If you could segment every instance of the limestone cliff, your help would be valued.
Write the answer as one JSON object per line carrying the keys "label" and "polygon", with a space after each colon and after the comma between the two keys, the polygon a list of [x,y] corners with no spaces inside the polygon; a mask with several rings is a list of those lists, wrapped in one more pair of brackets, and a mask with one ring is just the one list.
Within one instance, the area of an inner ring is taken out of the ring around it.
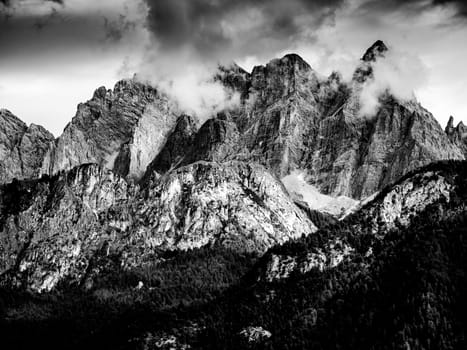
{"label": "limestone cliff", "polygon": [[0,276],[3,284],[20,286],[40,292],[50,290],[60,283],[87,285],[90,276],[99,275],[99,271],[109,263],[117,261],[119,265],[126,267],[141,266],[147,261],[157,259],[160,252],[173,249],[186,250],[216,243],[241,251],[263,252],[272,245],[315,232],[316,227],[289,197],[283,185],[260,165],[233,162],[227,163],[197,162],[179,169],[155,180],[149,180],[143,189],[129,184],[124,178],[96,165],[84,165],[51,177],[46,176],[39,180],[17,181],[0,187]]}
{"label": "limestone cliff", "polygon": [[88,163],[96,163],[111,169],[122,175],[131,178],[139,179],[144,173],[147,166],[160,151],[169,133],[175,124],[176,118],[173,106],[167,98],[157,90],[134,80],[122,80],[116,84],[113,90],[106,90],[105,86],[96,90],[92,99],[79,105],[76,115],[50,149],[45,157],[42,168],[42,173],[51,175],[63,170],[68,170],[75,166]]}
{"label": "limestone cliff", "polygon": [[14,178],[21,179],[33,178],[39,175],[43,157],[51,143],[54,139],[53,135],[42,127],[34,124],[28,126],[7,110],[2,109],[0,112],[0,183],[11,182]]}
{"label": "limestone cliff", "polygon": [[[345,82],[336,72],[326,79],[321,78],[300,56],[292,54],[273,60],[264,66],[257,66],[250,75],[237,66],[221,67],[217,79],[241,93],[242,105],[205,123],[197,133],[193,133],[195,141],[173,146],[173,142],[166,144],[164,154],[177,152],[185,156],[165,165],[166,169],[187,164],[195,160],[215,160],[220,161],[230,159],[247,160],[261,163],[282,178],[296,171],[306,172],[307,181],[321,192],[335,197],[340,196],[362,199],[380,190],[409,171],[437,160],[450,159],[465,159],[460,144],[450,139],[430,112],[425,109],[415,100],[399,100],[387,92],[380,96],[380,103],[375,115],[368,117],[360,115],[361,95],[365,83],[374,78],[372,65],[379,60],[383,60],[388,49],[382,41],[377,41],[364,54],[351,82]],[[169,151],[174,147],[178,151]]]}
{"label": "limestone cliff", "polygon": [[387,93],[381,96],[379,108],[373,118],[359,116],[361,84],[368,79],[372,79],[371,65],[378,59],[383,59],[387,47],[381,42],[376,42],[365,54],[352,82],[348,83],[342,81],[338,74],[333,74],[326,80],[320,80],[310,66],[297,55],[287,55],[279,60],[274,60],[265,66],[255,67],[252,74],[248,100],[244,103],[244,116],[239,119],[245,131],[242,136],[251,158],[268,166],[278,175],[282,177],[297,169],[307,171],[310,176],[310,182],[325,194],[342,195],[358,199],[364,198],[381,189],[409,171],[433,161],[444,159],[464,159],[460,148],[449,140],[434,117],[415,100],[405,101],[399,100]]}

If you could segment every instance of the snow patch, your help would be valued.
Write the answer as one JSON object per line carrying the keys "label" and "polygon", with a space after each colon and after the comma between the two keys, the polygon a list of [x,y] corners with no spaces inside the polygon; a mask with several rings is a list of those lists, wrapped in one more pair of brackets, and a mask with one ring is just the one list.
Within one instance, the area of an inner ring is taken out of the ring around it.
{"label": "snow patch", "polygon": [[293,198],[301,200],[307,203],[310,209],[328,213],[337,217],[339,217],[351,208],[356,206],[358,201],[345,196],[334,197],[323,194],[314,186],[308,183],[306,172],[301,170],[295,170],[290,174],[282,178],[281,180],[287,190]]}

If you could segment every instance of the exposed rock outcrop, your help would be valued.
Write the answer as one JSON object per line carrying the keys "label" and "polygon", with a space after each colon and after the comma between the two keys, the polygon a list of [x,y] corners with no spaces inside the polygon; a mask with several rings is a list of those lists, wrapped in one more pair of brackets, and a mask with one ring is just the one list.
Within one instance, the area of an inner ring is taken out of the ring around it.
{"label": "exposed rock outcrop", "polygon": [[263,251],[272,245],[316,231],[316,227],[307,219],[305,214],[293,203],[282,184],[262,166],[235,161],[222,163],[201,161],[176,170],[157,181],[153,181],[144,189],[145,199],[140,202],[136,213],[137,217],[144,221],[144,232],[150,236],[151,244],[168,248],[175,247],[182,249],[202,246],[211,242],[214,237],[223,244],[232,248],[250,251]]}
{"label": "exposed rock outcrop", "polygon": [[42,127],[34,124],[28,126],[7,110],[1,109],[0,112],[0,183],[6,183],[12,181],[14,178],[21,179],[35,178],[39,175],[43,157],[50,145],[54,139],[53,135]]}
{"label": "exposed rock outcrop", "polygon": [[282,184],[261,166],[236,162],[225,163],[197,162],[172,172],[157,180],[149,180],[145,188],[140,191],[122,177],[96,165],[84,165],[51,177],[45,177],[39,180],[16,182],[0,187],[0,272],[4,283],[23,286],[39,292],[54,289],[60,282],[67,283],[86,284],[90,276],[98,274],[104,263],[97,263],[111,258],[124,268],[142,265],[146,261],[154,260],[160,251],[178,249],[185,250],[199,247],[216,242],[230,248],[242,251],[263,252],[272,245],[315,232],[316,228],[303,212],[292,202]]}
{"label": "exposed rock outcrop", "polygon": [[115,85],[113,91],[102,87],[96,90],[92,99],[79,105],[76,115],[50,149],[45,157],[41,173],[52,175],[62,170],[68,170],[75,166],[88,163],[96,163],[114,170],[121,175],[136,179],[142,178],[147,166],[161,150],[170,132],[173,128],[177,120],[175,108],[167,98],[157,90],[135,80],[122,80]]}
{"label": "exposed rock outcrop", "polygon": [[[451,207],[450,202],[458,197],[458,193],[464,195],[462,181],[456,179],[457,174],[450,169],[465,167],[465,163],[449,165],[433,164],[419,171],[407,174],[399,181],[348,213],[342,220],[352,234],[359,236],[367,235],[382,240],[392,230],[402,227],[409,227],[414,220],[429,207],[434,205],[445,218],[451,215],[446,208]],[[293,272],[306,273],[314,269],[321,271],[334,268],[347,259],[351,259],[356,249],[341,237],[332,237],[319,248],[312,247],[311,251],[295,255],[285,254],[270,254],[258,276],[258,280],[273,281],[288,278]],[[454,210],[465,211],[465,203]],[[371,246],[365,254],[368,258],[372,253]]]}
{"label": "exposed rock outcrop", "polygon": [[467,155],[467,128],[461,120],[454,128],[454,118],[451,116],[445,129],[445,131],[451,141],[459,147],[463,152],[466,157]]}
{"label": "exposed rock outcrop", "polygon": [[0,247],[0,274],[7,278],[7,283],[22,284],[38,292],[50,290],[65,278],[76,282],[83,278],[94,254],[104,247],[105,242],[112,237],[111,232],[104,229],[105,225],[101,221],[100,215],[106,212],[111,206],[128,202],[131,191],[126,181],[108,170],[104,170],[95,165],[85,165],[50,178],[46,176],[39,180],[15,182],[0,187],[0,216],[1,220]]}

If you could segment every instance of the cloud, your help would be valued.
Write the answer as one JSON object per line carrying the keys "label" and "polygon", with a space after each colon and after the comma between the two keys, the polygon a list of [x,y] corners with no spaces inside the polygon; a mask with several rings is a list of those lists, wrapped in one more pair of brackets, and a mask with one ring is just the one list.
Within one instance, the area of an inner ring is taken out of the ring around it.
{"label": "cloud", "polygon": [[[298,53],[319,72],[328,75],[334,70],[340,70],[344,78],[350,77],[363,52],[374,40],[381,39],[404,51],[416,53],[428,67],[430,81],[422,87],[416,81],[405,86],[419,86],[415,90],[421,102],[439,118],[452,114],[465,118],[467,111],[462,94],[467,80],[466,70],[462,69],[467,53],[464,43],[467,31],[464,1],[444,0],[286,0],[63,0],[0,0],[0,74],[4,90],[0,96],[0,105],[10,108],[23,118],[58,130],[72,117],[77,103],[89,97],[95,87],[105,84],[110,88],[117,79],[131,77],[137,72],[141,78],[163,87],[176,97],[182,107],[198,114],[211,115],[218,107],[236,101],[221,87],[210,79],[219,62],[227,64],[231,61],[246,65],[247,69],[292,52]],[[65,108],[65,103],[51,111],[49,105],[66,90],[70,106]],[[367,92],[380,91],[384,85],[377,82],[368,87]],[[34,103],[24,104],[23,99],[30,99],[31,94],[37,95]],[[27,95],[21,87],[28,85]]]}
{"label": "cloud", "polygon": [[435,8],[441,9],[446,8],[453,11],[453,17],[463,18],[467,17],[467,2],[464,0],[388,0],[384,1],[376,0],[368,0],[363,3],[362,8],[373,12],[378,11],[384,13],[399,11],[405,11],[408,16],[418,15],[422,12]]}
{"label": "cloud", "polygon": [[292,0],[286,1],[274,0],[146,0],[149,7],[148,26],[153,33],[161,49],[170,51],[177,50],[181,47],[190,47],[194,55],[207,59],[220,60],[234,56],[261,55],[269,56],[289,46],[291,42],[312,37],[312,31],[321,25],[327,20],[331,20],[335,10],[343,4],[344,0],[319,0],[315,1],[301,0]]}
{"label": "cloud", "polygon": [[[213,79],[214,74],[213,71],[214,67],[208,64],[204,64],[196,60],[192,60],[192,52],[188,50],[179,50],[175,56],[160,55],[157,50],[148,50],[145,58],[137,68],[138,73],[136,77],[144,82],[148,82],[165,92],[177,105],[180,111],[191,115],[197,118],[200,125],[208,119],[213,117],[219,112],[223,110],[233,108],[239,104],[240,100],[239,94],[227,89],[224,85]],[[128,66],[128,60],[124,63]]]}
{"label": "cloud", "polygon": [[152,43],[147,49],[146,59],[142,63],[139,70],[140,76],[165,89],[167,93],[176,99],[183,110],[188,113],[193,113],[204,121],[222,106],[232,106],[238,98],[230,93],[221,84],[211,81],[218,64],[229,64],[233,61],[242,60],[246,57],[252,57],[254,61],[271,59],[285,50],[289,50],[299,42],[312,42],[316,39],[313,31],[325,23],[332,23],[334,12],[345,2],[341,0],[291,0],[287,1],[273,0],[145,0],[148,7],[147,27],[152,35]]}
{"label": "cloud", "polygon": [[364,82],[363,86],[360,92],[360,108],[359,115],[367,117],[373,117],[376,113],[380,105],[380,97],[387,92],[400,100],[411,100],[415,98],[415,91],[426,84],[428,80],[427,73],[427,68],[420,58],[413,54],[393,49],[390,49],[384,56],[379,58],[376,62],[371,63],[373,72],[373,76]]}

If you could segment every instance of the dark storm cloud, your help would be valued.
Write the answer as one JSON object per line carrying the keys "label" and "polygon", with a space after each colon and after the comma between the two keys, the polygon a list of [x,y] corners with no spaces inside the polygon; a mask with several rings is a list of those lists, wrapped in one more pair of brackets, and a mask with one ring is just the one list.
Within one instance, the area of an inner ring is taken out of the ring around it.
{"label": "dark storm cloud", "polygon": [[[275,0],[145,0],[149,7],[148,26],[155,36],[162,51],[176,49],[189,45],[200,57],[228,54],[229,50],[234,50],[236,54],[258,54],[259,52],[280,50],[282,46],[288,45],[306,32],[318,27],[325,21],[332,18],[335,11],[343,4],[344,0],[291,0],[285,1]],[[304,27],[304,17],[309,17]],[[244,32],[250,28],[250,32]]]}
{"label": "dark storm cloud", "polygon": [[456,12],[455,17],[467,17],[467,0],[428,0],[430,1],[422,0],[388,0],[384,1],[376,0],[368,0],[363,6],[364,8],[377,11],[397,11],[404,10],[411,14],[417,14],[431,8],[452,7]]}
{"label": "dark storm cloud", "polygon": [[467,1],[463,0],[464,1],[454,0],[433,0],[433,4],[436,5],[440,6],[445,5],[453,5],[457,8],[458,12],[458,15],[465,17],[467,17]]}

